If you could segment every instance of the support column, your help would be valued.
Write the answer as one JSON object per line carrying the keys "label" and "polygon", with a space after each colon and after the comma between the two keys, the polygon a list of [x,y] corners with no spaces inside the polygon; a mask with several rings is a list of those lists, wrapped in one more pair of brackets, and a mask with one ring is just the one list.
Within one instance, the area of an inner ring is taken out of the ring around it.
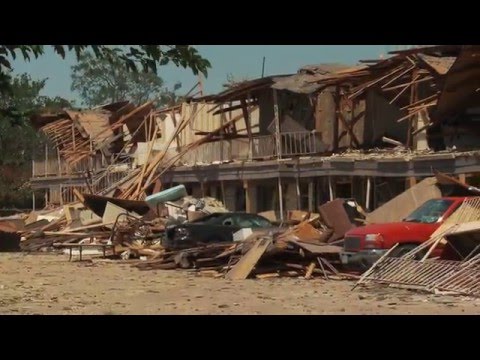
{"label": "support column", "polygon": [[465,183],[466,183],[466,174],[459,174],[459,175],[458,177],[460,182]]}
{"label": "support column", "polygon": [[32,210],[35,211],[36,209],[36,204],[35,191],[32,191]]}
{"label": "support column", "polygon": [[300,184],[298,176],[296,178],[296,187],[297,207],[298,210],[301,210],[301,197]]}
{"label": "support column", "polygon": [[[428,149],[428,143],[427,138],[426,129],[425,129],[416,134],[414,140],[414,148],[417,150],[423,150]],[[418,130],[424,128],[427,124],[422,110],[418,115],[416,124],[415,125],[415,130]]]}
{"label": "support column", "polygon": [[280,219],[282,221],[284,220],[284,216],[283,201],[283,192],[281,179],[282,178],[278,177],[278,187],[279,201]]}
{"label": "support column", "polygon": [[333,188],[332,179],[329,175],[328,180],[329,193],[330,201],[333,201],[334,199],[334,195]]}
{"label": "support column", "polygon": [[308,210],[309,212],[313,212],[314,210],[314,184],[313,179],[310,179],[310,180],[308,184]]}
{"label": "support column", "polygon": [[280,130],[281,132],[280,125],[280,116],[279,112],[278,99],[277,90],[273,89],[274,112],[275,130],[276,149],[277,153],[277,160],[281,159],[282,154],[281,153],[281,145]]}
{"label": "support column", "polygon": [[212,197],[220,200],[218,196],[217,190],[217,186],[215,185],[210,185],[209,188],[210,192],[210,196]]}
{"label": "support column", "polygon": [[369,211],[370,210],[370,206],[371,190],[371,178],[369,177],[367,177],[367,188],[366,193],[365,206],[365,210]]}
{"label": "support column", "polygon": [[201,185],[196,185],[195,183],[192,187],[192,193],[191,195],[195,198],[201,198],[202,196],[202,183],[198,183]]}
{"label": "support column", "polygon": [[293,210],[299,210],[298,201],[298,197],[296,183],[290,182],[287,185],[286,191],[285,208],[286,211]]}
{"label": "support column", "polygon": [[256,192],[256,187],[252,185],[249,181],[244,181],[245,197],[246,209],[245,209],[247,213],[256,213],[257,209]]}
{"label": "support column", "polygon": [[45,144],[45,158],[44,171],[45,169],[44,176],[47,177],[48,175],[48,146],[49,145]]}
{"label": "support column", "polygon": [[224,185],[224,194],[225,200],[224,204],[227,209],[231,211],[233,211],[237,210],[236,187],[235,185],[231,185],[227,183],[227,185]]}
{"label": "support column", "polygon": [[226,197],[225,190],[224,181],[222,181],[224,180],[220,181],[221,191],[221,199],[224,205],[225,205],[226,201]]}
{"label": "support column", "polygon": [[335,113],[335,118],[333,124],[333,151],[337,151],[337,150],[339,146],[339,123],[341,114],[340,101],[340,90],[339,86],[336,86],[335,95],[334,93]]}
{"label": "support column", "polygon": [[414,177],[409,177],[408,180],[408,187],[410,188],[416,185],[417,181],[418,180]]}

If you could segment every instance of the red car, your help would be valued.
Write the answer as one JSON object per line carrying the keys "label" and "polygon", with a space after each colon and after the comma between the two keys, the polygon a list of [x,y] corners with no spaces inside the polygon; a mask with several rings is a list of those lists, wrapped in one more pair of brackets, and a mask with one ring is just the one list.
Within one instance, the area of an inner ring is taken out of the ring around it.
{"label": "red car", "polygon": [[[355,228],[346,233],[344,241],[344,247],[343,251],[340,255],[342,264],[353,267],[358,267],[364,270],[369,267],[392,247],[399,242],[397,248],[392,251],[391,256],[400,256],[408,252],[422,243],[428,240],[433,232],[462,204],[466,197],[446,197],[438,199],[432,199],[427,201],[408,216],[402,222],[378,224],[373,224]],[[438,251],[432,254],[434,257],[439,255]]]}

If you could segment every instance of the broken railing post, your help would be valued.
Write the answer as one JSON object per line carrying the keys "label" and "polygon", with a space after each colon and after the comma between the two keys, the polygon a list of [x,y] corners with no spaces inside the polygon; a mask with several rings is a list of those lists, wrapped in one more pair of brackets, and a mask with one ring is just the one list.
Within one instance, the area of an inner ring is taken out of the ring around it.
{"label": "broken railing post", "polygon": [[391,248],[381,257],[363,274],[356,284],[352,287],[351,291],[352,291],[366,279],[377,267],[380,262],[391,254],[391,252],[400,244],[398,243],[397,243]]}
{"label": "broken railing post", "polygon": [[367,186],[366,195],[365,206],[367,211],[370,210],[370,206],[371,190],[371,178],[369,177],[367,177]]}

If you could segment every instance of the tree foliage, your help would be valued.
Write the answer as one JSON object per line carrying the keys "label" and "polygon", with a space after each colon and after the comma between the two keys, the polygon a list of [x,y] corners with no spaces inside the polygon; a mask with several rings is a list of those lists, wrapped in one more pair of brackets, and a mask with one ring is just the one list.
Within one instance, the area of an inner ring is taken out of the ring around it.
{"label": "tree foliage", "polygon": [[[110,62],[118,60],[122,62],[128,71],[139,71],[157,73],[157,66],[172,63],[179,67],[190,68],[194,74],[202,73],[206,75],[211,65],[208,60],[204,59],[195,48],[189,45],[137,45],[125,47],[115,47],[103,45],[51,45],[56,53],[64,59],[67,52],[74,52],[78,58],[88,50],[92,51],[96,58],[105,59]],[[45,49],[45,45],[0,45],[0,91],[8,91],[10,78],[9,71],[13,69],[9,59],[15,59],[19,55],[28,61],[43,55]]]}
{"label": "tree foliage", "polygon": [[52,98],[40,95],[41,90],[45,87],[46,80],[32,80],[29,75],[23,74],[11,78],[9,93],[0,93],[0,116],[0,169],[0,206],[16,205],[32,197],[22,185],[28,180],[31,174],[31,162],[37,150],[43,147],[44,139],[31,127],[29,118],[31,114],[43,108],[47,107],[53,110],[72,106],[67,100],[58,97]]}
{"label": "tree foliage", "polygon": [[164,82],[158,75],[151,71],[143,72],[136,72],[128,71],[121,60],[117,58],[110,61],[104,58],[97,58],[92,53],[89,52],[82,54],[77,65],[72,66],[72,82],[71,89],[78,92],[84,104],[90,107],[124,100],[129,100],[137,104],[143,103],[149,100],[156,100],[159,105],[169,104],[174,103],[176,98],[175,91],[181,87],[180,83],[176,84],[172,91],[164,86]]}

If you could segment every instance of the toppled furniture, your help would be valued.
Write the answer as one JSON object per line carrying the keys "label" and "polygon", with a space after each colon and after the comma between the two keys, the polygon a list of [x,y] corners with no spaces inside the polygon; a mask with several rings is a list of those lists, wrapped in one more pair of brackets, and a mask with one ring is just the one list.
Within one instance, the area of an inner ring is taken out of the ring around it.
{"label": "toppled furniture", "polygon": [[79,251],[79,260],[82,261],[82,254],[83,248],[99,248],[102,250],[104,259],[106,256],[106,250],[108,249],[112,249],[113,253],[114,256],[115,254],[115,248],[113,244],[88,244],[72,243],[68,244],[62,243],[56,243],[52,246],[58,248],[65,248],[69,249],[69,261],[73,260],[72,259],[72,255],[73,249],[78,249]]}

